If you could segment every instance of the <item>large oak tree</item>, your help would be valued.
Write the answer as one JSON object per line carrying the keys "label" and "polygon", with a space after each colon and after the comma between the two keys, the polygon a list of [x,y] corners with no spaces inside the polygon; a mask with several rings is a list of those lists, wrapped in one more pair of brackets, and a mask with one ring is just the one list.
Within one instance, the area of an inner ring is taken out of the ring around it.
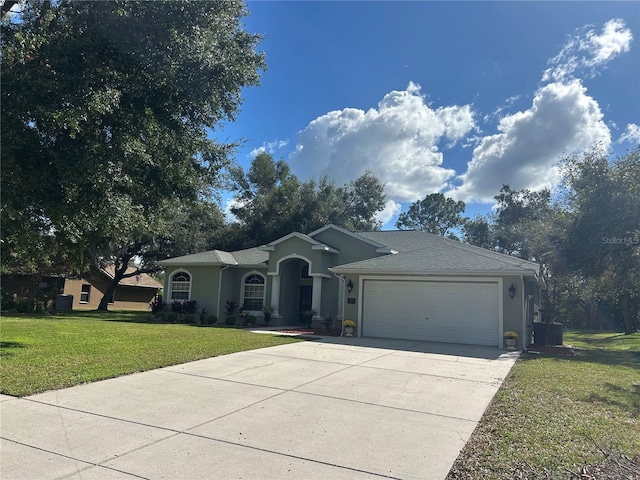
{"label": "large oak tree", "polygon": [[131,1],[88,2],[29,0],[22,3],[19,13],[3,16],[2,57],[2,210],[3,268],[32,271],[55,267],[79,271],[115,263],[117,273],[99,308],[106,309],[108,299],[134,257],[142,258],[141,270],[161,253],[176,229],[174,225],[200,201],[210,198],[221,168],[227,165],[233,145],[215,142],[210,135],[225,120],[233,120],[239,106],[242,87],[258,84],[260,70],[265,67],[264,56],[255,50],[260,38],[243,30],[242,18],[249,12],[240,0],[155,2]]}

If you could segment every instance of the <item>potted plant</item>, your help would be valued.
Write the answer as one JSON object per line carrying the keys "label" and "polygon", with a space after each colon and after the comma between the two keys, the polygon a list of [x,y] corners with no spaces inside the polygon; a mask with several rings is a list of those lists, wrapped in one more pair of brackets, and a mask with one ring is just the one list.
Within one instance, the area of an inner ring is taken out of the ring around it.
{"label": "potted plant", "polygon": [[515,350],[515,348],[516,342],[518,338],[518,334],[514,331],[506,331],[503,335],[508,350]]}
{"label": "potted plant", "polygon": [[352,337],[356,326],[356,323],[352,320],[345,320],[343,323],[344,330],[345,334],[345,336],[350,337]]}
{"label": "potted plant", "polygon": [[269,306],[264,306],[262,310],[264,317],[264,321],[266,326],[268,326],[271,319],[271,315],[273,314],[273,309]]}
{"label": "potted plant", "polygon": [[317,315],[317,311],[313,309],[309,309],[311,310],[307,310],[302,313],[303,321],[307,324],[307,328],[310,328],[314,317]]}

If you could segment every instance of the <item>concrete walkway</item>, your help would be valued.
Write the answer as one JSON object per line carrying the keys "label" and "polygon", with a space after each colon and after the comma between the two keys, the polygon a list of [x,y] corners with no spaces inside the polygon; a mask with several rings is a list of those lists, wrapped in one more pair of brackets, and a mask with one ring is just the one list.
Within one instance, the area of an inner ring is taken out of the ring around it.
{"label": "concrete walkway", "polygon": [[443,479],[519,354],[492,348],[393,340],[324,337],[318,341],[297,343],[222,356],[19,399],[2,395],[0,399],[0,476],[3,480],[36,479],[353,479],[392,478],[415,479]]}

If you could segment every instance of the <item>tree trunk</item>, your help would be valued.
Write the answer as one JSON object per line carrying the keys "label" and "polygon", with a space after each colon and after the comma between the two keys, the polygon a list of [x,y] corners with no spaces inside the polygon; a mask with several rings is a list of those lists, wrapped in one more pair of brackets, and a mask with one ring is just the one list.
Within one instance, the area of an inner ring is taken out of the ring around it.
{"label": "tree trunk", "polygon": [[108,311],[108,306],[109,302],[113,295],[116,287],[119,281],[114,278],[110,283],[107,288],[101,300],[97,309],[99,311]]}
{"label": "tree trunk", "polygon": [[116,264],[113,278],[109,284],[101,300],[97,309],[99,311],[108,311],[108,306],[109,302],[113,295],[117,286],[124,276],[128,266],[128,262],[121,265]]}
{"label": "tree trunk", "polygon": [[634,333],[634,323],[631,316],[630,293],[627,291],[623,293],[622,300],[623,321],[624,321],[625,334],[629,334]]}

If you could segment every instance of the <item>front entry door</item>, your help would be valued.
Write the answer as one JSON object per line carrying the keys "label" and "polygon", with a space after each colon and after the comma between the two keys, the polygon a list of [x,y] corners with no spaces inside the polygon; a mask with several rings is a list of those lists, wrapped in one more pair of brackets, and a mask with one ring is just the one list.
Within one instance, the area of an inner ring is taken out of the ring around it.
{"label": "front entry door", "polygon": [[299,291],[298,321],[298,323],[306,323],[303,317],[303,312],[311,310],[312,306],[312,286],[308,285],[301,285]]}

